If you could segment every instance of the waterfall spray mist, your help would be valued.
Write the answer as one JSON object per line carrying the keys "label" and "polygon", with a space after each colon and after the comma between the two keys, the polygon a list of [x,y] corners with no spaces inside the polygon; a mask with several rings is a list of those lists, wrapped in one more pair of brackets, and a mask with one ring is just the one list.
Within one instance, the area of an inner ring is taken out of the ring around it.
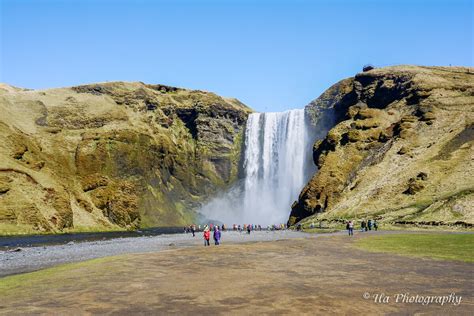
{"label": "waterfall spray mist", "polygon": [[224,196],[216,198],[202,208],[200,212],[207,217],[230,224],[235,223],[244,223],[264,224],[283,223],[287,221],[292,202],[296,200],[300,191],[312,173],[307,171],[310,164],[310,150],[311,145],[308,135],[308,126],[303,109],[277,113],[255,113],[250,115],[248,119],[245,134],[245,151],[243,165],[245,175],[244,179]]}

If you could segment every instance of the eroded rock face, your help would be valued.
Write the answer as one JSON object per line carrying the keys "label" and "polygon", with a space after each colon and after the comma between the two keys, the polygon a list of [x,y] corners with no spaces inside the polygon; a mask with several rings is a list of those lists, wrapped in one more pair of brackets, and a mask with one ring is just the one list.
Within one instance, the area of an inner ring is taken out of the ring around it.
{"label": "eroded rock face", "polygon": [[369,217],[392,223],[423,223],[472,226],[474,222],[474,132],[474,69],[458,67],[427,67],[399,66],[371,70],[342,81],[332,87],[308,106],[308,112],[313,114],[315,121],[330,112],[335,124],[323,140],[314,143],[313,158],[319,170],[302,191],[298,201],[293,205],[289,223],[293,224],[308,217],[307,221],[322,220],[337,221]]}
{"label": "eroded rock face", "polygon": [[0,207],[0,233],[35,230],[56,232],[74,230],[132,229],[145,226],[166,225],[172,226],[192,222],[196,215],[195,210],[204,200],[230,185],[237,179],[243,129],[250,109],[235,99],[226,99],[209,92],[194,91],[161,85],[115,82],[41,91],[19,89],[4,85],[0,87]]}

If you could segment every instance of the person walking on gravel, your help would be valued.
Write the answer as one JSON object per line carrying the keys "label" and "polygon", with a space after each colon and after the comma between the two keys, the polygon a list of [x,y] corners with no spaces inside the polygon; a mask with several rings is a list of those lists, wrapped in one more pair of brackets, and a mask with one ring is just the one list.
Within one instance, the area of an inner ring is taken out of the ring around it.
{"label": "person walking on gravel", "polygon": [[219,226],[215,226],[214,232],[213,235],[214,240],[215,244],[215,245],[219,245],[220,243],[221,236],[221,232],[218,227]]}
{"label": "person walking on gravel", "polygon": [[347,230],[348,230],[348,234],[349,236],[353,236],[353,233],[354,225],[352,221],[349,221],[346,226]]}
{"label": "person walking on gravel", "polygon": [[210,237],[210,232],[208,227],[206,226],[204,230],[203,236],[204,238],[204,245],[206,246],[210,246],[210,241],[209,243]]}

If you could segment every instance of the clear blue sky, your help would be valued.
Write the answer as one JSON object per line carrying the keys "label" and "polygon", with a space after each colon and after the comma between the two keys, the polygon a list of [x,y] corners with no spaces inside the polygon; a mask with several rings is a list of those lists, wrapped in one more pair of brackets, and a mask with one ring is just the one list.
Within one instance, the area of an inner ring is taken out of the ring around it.
{"label": "clear blue sky", "polygon": [[212,91],[224,96],[236,97],[258,111],[277,111],[293,108],[301,108],[338,80],[356,74],[366,62],[379,66],[396,64],[453,65],[473,66],[473,1],[449,0],[445,1],[389,0],[369,1],[188,1],[178,0],[160,1],[51,1],[1,0],[1,48],[0,81],[21,87],[44,88],[68,86],[94,82],[123,80],[165,84],[189,88]]}

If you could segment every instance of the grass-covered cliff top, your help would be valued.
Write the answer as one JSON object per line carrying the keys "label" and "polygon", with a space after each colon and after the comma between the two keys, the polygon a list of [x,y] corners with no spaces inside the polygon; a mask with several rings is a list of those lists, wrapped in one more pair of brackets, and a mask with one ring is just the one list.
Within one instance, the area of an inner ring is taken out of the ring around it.
{"label": "grass-covered cliff top", "polygon": [[374,69],[343,80],[331,87],[306,107],[316,123],[332,120],[333,126],[325,136],[314,144],[313,159],[319,169],[302,192],[297,203],[293,207],[291,223],[304,219],[305,223],[323,220],[338,223],[351,219],[358,220],[374,218],[387,224],[396,225],[471,227],[474,223],[474,167],[472,158],[474,154],[474,68],[464,67],[432,67],[404,65]]}
{"label": "grass-covered cliff top", "polygon": [[236,99],[221,97],[213,93],[138,82],[107,82],[65,88],[34,90],[18,88],[4,84],[0,84],[0,110],[3,114],[0,119],[0,234],[130,229],[147,226],[179,226],[195,222],[197,218],[196,210],[205,200],[231,185],[237,178],[243,131],[247,117],[252,110]]}

